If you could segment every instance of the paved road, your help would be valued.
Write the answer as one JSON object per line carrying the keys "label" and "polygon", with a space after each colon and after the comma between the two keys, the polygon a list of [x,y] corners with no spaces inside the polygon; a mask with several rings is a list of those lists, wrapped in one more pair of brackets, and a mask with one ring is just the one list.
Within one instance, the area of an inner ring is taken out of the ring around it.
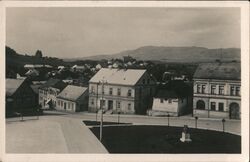
{"label": "paved road", "polygon": [[[128,123],[132,123],[136,125],[168,125],[168,118],[166,117],[154,117],[150,116],[134,115],[120,115],[120,122]],[[221,131],[223,130],[223,125],[221,119],[211,119],[199,118],[197,122],[197,128]],[[172,126],[181,126],[188,125],[188,127],[190,127],[194,128],[195,126],[195,120],[193,117],[185,116],[183,117],[170,117],[169,120],[169,125]],[[231,120],[227,119],[225,123],[225,132],[228,132],[239,135],[241,134],[241,121],[239,120]],[[65,117],[74,118],[79,118],[83,120],[96,120],[96,115],[93,113],[89,113],[81,112],[79,113],[69,114],[65,115]],[[104,114],[104,121],[108,121],[117,122],[118,120],[118,115],[116,114],[111,115],[107,114]],[[100,114],[98,114],[98,120],[100,120]]]}
{"label": "paved road", "polygon": [[19,118],[13,118],[7,119],[6,124],[6,152],[9,153],[109,153],[106,149],[99,141],[89,129],[83,124],[81,119],[77,118],[68,118],[63,115],[50,115],[46,116],[40,116],[39,120],[36,119],[36,117],[24,117],[24,121],[20,123]]}

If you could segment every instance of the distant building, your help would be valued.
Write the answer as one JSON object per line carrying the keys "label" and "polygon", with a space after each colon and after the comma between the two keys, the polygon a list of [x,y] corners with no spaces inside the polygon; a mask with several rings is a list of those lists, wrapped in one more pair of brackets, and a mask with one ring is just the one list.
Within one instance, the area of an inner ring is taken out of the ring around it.
{"label": "distant building", "polygon": [[[111,111],[114,113],[119,112],[124,113],[135,114],[133,113],[140,114],[145,114],[148,108],[151,108],[153,96],[155,92],[155,86],[156,82],[154,78],[147,73],[146,70],[135,70],[129,69],[127,70],[123,69],[116,69],[102,68],[90,79],[89,84],[89,112],[95,112],[100,109],[101,102],[105,111]],[[102,80],[104,83],[102,84]]]}
{"label": "distant building", "polygon": [[158,87],[158,91],[154,97],[153,103],[152,110],[149,111],[149,115],[158,116],[165,116],[169,114],[171,116],[180,116],[185,114],[192,113],[192,87],[190,83],[186,83],[179,81],[172,81],[166,85],[162,85]]}
{"label": "distant building", "polygon": [[123,56],[123,59],[124,63],[131,62],[136,61],[134,60],[137,60],[132,57],[128,55],[129,56]]}
{"label": "distant building", "polygon": [[25,74],[26,76],[33,77],[39,76],[39,71],[35,69],[29,69]]}
{"label": "distant building", "polygon": [[26,113],[35,112],[36,107],[37,105],[35,93],[25,80],[19,79],[8,79],[7,77],[6,82],[6,116],[11,116],[16,112],[25,114]]}
{"label": "distant building", "polygon": [[240,91],[241,83],[241,72],[240,63],[207,63],[199,65],[193,77],[194,81],[194,87],[193,108],[194,106],[193,114],[196,116],[212,118],[222,118],[241,119],[241,89]]}
{"label": "distant building", "polygon": [[87,111],[88,109],[88,88],[86,87],[82,87],[78,86],[68,85],[57,97],[57,104],[56,108],[60,110],[71,111],[71,112],[84,111],[84,110]]}
{"label": "distant building", "polygon": [[43,108],[48,108],[52,109],[56,107],[57,95],[68,85],[62,81],[58,79],[50,79],[44,84],[39,87],[39,103],[42,107]]}
{"label": "distant building", "polygon": [[83,72],[87,69],[86,68],[83,64],[82,66],[77,65],[73,65],[75,66],[72,66],[71,70],[74,72]]}

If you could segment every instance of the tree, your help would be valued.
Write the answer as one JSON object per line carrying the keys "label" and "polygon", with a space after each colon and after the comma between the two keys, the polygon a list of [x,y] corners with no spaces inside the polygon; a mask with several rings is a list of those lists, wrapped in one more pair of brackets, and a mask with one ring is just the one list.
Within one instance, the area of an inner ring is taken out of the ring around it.
{"label": "tree", "polygon": [[35,56],[35,57],[42,58],[42,52],[39,50],[37,50]]}

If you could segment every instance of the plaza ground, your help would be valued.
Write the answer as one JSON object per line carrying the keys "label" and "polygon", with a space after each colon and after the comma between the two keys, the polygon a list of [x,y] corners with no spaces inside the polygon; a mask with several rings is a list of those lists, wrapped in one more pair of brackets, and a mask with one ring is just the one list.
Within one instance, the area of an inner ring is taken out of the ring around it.
{"label": "plaza ground", "polygon": [[[19,122],[20,118],[10,118],[6,119],[6,152],[9,153],[109,153],[106,149],[82,121],[85,120],[89,120],[96,121],[96,114],[86,113],[85,112],[77,113],[45,112],[45,115],[39,117],[39,121],[34,117],[25,117],[23,122]],[[166,117],[154,117],[135,115],[120,115],[120,123],[131,123],[134,125],[168,125],[168,120]],[[221,120],[209,119],[198,119],[197,124],[198,128],[222,131],[222,124]],[[169,126],[177,126],[182,127],[187,124],[189,128],[195,127],[195,122],[194,118],[188,116],[186,117],[174,117],[169,119]],[[225,131],[235,134],[240,135],[241,131],[240,121],[236,120],[226,120],[225,125]],[[118,118],[116,114],[111,115],[105,114],[103,118],[105,122],[117,122]],[[98,116],[98,122],[100,119],[100,113]]]}

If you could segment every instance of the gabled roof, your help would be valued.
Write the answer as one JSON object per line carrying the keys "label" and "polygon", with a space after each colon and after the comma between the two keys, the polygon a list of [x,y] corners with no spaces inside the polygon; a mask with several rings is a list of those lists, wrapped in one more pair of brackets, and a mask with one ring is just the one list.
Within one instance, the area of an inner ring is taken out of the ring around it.
{"label": "gabled roof", "polygon": [[109,84],[113,84],[130,85],[135,85],[138,81],[143,75],[146,71],[147,70],[137,69],[126,69],[128,70],[122,69],[116,69],[106,68],[102,68],[91,78],[89,82],[96,83],[97,83],[103,80]]}
{"label": "gabled roof", "polygon": [[193,78],[196,79],[210,79],[229,80],[241,80],[241,68],[240,63],[233,62],[231,63],[204,63],[199,65],[195,73]]}
{"label": "gabled roof", "polygon": [[175,91],[171,90],[164,89],[160,89],[159,91],[158,89],[157,95],[156,93],[155,98],[162,98],[166,99],[171,98],[178,98],[178,96]]}
{"label": "gabled roof", "polygon": [[76,101],[81,95],[87,91],[87,87],[83,87],[77,86],[69,85],[56,97],[60,98],[67,99],[67,100]]}
{"label": "gabled roof", "polygon": [[11,79],[7,78],[6,81],[6,96],[12,96],[23,83],[25,81],[22,79]]}
{"label": "gabled roof", "polygon": [[54,79],[52,78],[48,80],[45,84],[41,85],[39,89],[47,88],[51,87],[56,88],[61,90],[65,88],[66,87],[66,83],[63,82],[59,79]]}

